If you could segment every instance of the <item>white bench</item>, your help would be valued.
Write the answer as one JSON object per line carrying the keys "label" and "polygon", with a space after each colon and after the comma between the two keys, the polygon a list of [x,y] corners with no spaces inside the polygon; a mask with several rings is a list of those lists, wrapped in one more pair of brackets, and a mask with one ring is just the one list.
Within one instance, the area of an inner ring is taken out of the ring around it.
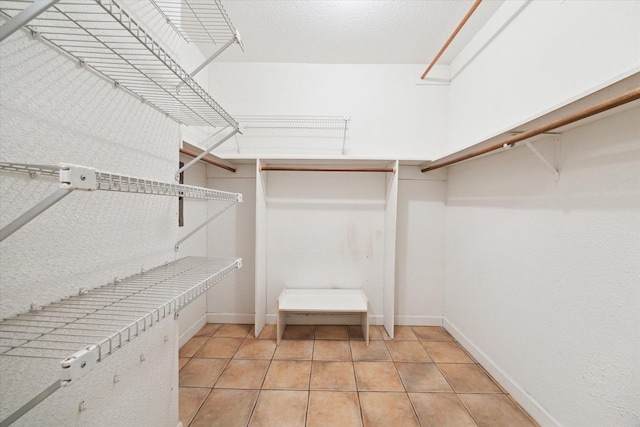
{"label": "white bench", "polygon": [[280,344],[284,330],[286,326],[286,317],[287,313],[333,313],[337,314],[360,313],[362,329],[367,347],[369,344],[369,331],[368,300],[363,290],[359,289],[289,289],[285,288],[278,298],[277,305],[277,344]]}

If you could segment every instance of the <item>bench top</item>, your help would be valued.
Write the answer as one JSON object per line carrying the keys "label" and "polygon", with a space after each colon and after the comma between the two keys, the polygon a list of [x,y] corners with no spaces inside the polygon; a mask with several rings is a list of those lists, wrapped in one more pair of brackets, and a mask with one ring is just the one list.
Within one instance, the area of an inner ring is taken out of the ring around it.
{"label": "bench top", "polygon": [[280,295],[278,299],[278,308],[280,311],[331,312],[366,312],[368,309],[368,300],[362,289],[291,289],[285,288]]}

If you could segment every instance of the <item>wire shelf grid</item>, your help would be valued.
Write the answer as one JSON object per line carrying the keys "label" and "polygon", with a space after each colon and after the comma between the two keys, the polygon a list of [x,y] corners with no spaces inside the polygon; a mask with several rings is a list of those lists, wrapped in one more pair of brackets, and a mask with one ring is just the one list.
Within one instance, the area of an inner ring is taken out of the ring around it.
{"label": "wire shelf grid", "polygon": [[[31,21],[27,28],[76,59],[81,65],[90,67],[110,80],[118,87],[123,87],[136,96],[181,123],[196,126],[231,126],[238,129],[238,123],[203,89],[171,57],[115,0],[62,0]],[[0,14],[9,20],[20,13],[30,2],[23,0],[0,0]],[[183,89],[177,91],[179,84]]]}
{"label": "wire shelf grid", "polygon": [[[94,190],[124,192],[193,198],[234,202],[241,200],[241,194],[181,184],[163,182],[149,179],[110,173],[87,168],[94,172],[96,177]],[[60,177],[60,181],[64,182],[61,173],[68,168],[79,167],[74,165],[42,165],[0,162],[0,171],[25,173],[31,176]]]}
{"label": "wire shelf grid", "polygon": [[95,346],[97,362],[100,361],[169,315],[175,313],[230,274],[242,266],[241,258],[216,258],[186,257],[171,263],[89,291],[81,291],[79,294],[0,322],[0,357],[27,357],[53,359],[63,359],[78,351],[82,351],[87,346]]}
{"label": "wire shelf grid", "polygon": [[226,42],[236,36],[237,30],[230,19],[220,0],[183,0],[179,2],[172,0],[151,0],[175,31],[189,43],[207,43],[218,44]]}

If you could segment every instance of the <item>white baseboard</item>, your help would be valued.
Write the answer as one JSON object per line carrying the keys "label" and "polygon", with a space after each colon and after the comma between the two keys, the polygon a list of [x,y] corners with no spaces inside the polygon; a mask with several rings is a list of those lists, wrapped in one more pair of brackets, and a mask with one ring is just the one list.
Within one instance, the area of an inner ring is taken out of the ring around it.
{"label": "white baseboard", "polygon": [[220,323],[243,324],[255,324],[255,314],[231,313],[207,313],[206,315],[207,323]]}
{"label": "white baseboard", "polygon": [[191,326],[183,333],[179,337],[179,348],[183,346],[187,342],[207,323],[207,319],[206,315],[201,316],[197,321]]}
{"label": "white baseboard", "polygon": [[398,315],[394,317],[395,321],[395,325],[414,326],[443,326],[443,316],[432,316],[410,315]]}
{"label": "white baseboard", "polygon": [[469,351],[472,355],[500,384],[541,426],[560,426],[561,424],[537,402],[537,400],[523,389],[486,354],[445,317],[443,317],[443,326],[465,349]]}
{"label": "white baseboard", "polygon": [[[287,324],[300,325],[360,325],[360,314],[289,314],[287,317]],[[383,325],[383,316],[379,315],[373,315],[368,317],[371,325]],[[266,319],[266,324],[276,324],[276,314],[267,314]]]}

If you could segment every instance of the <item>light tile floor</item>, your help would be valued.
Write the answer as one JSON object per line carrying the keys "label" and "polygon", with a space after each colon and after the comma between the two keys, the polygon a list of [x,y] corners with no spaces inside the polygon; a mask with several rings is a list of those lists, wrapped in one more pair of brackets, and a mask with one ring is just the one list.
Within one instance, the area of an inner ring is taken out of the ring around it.
{"label": "light tile floor", "polygon": [[275,346],[275,325],[267,325],[258,338],[253,338],[253,325],[207,324],[187,343],[180,349],[180,389],[179,393],[180,419],[185,427],[208,426],[276,426],[344,426],[383,427],[396,426],[491,426],[538,426],[459,344],[443,328],[396,326],[396,338],[391,341],[382,327],[372,326],[370,333],[370,347],[365,345],[360,326],[287,326],[281,345]]}

